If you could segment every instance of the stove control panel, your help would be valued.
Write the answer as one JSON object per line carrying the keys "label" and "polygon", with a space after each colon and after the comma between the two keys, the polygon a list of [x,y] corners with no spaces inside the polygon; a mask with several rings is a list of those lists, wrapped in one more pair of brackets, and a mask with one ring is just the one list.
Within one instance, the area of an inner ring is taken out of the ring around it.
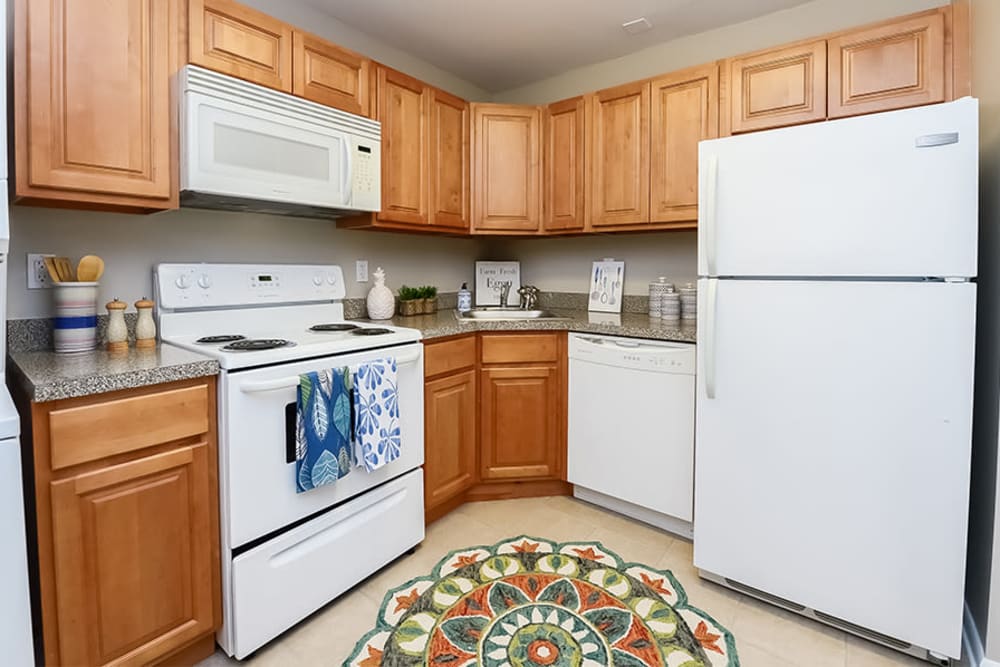
{"label": "stove control panel", "polygon": [[282,304],[335,301],[346,297],[342,269],[334,265],[260,265],[238,264],[160,264],[154,270],[154,284],[160,308],[171,310],[235,307],[267,303]]}

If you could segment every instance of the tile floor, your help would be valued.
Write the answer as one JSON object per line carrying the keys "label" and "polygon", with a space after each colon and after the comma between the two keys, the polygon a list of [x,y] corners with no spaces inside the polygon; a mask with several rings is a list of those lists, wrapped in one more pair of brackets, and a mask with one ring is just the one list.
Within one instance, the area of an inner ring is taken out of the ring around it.
{"label": "tile floor", "polygon": [[[358,639],[374,626],[381,600],[389,589],[428,572],[448,551],[478,544],[491,544],[505,538],[525,534],[559,541],[598,540],[625,559],[671,570],[687,591],[690,599],[734,633],[742,667],[886,667],[896,665],[927,666],[920,662],[701,580],[692,565],[692,544],[647,526],[566,496],[467,504],[428,527],[426,540],[414,555],[403,557],[283,635],[243,663],[254,667],[321,665],[339,667]],[[197,667],[219,667],[238,664],[219,652]]]}

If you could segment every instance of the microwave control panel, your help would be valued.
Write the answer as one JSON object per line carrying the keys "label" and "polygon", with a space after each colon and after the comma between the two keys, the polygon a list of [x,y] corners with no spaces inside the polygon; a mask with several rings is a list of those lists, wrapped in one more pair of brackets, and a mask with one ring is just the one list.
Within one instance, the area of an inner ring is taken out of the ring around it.
{"label": "microwave control panel", "polygon": [[354,143],[352,161],[352,176],[351,207],[361,210],[379,211],[381,205],[380,198],[381,190],[381,174],[380,143],[368,141],[363,139],[356,139]]}

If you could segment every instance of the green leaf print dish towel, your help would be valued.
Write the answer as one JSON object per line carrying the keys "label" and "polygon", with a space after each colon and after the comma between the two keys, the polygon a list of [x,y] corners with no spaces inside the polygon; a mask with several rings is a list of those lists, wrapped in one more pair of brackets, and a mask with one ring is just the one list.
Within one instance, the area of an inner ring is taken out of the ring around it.
{"label": "green leaf print dish towel", "polygon": [[307,373],[301,376],[297,394],[296,429],[296,492],[302,493],[318,487],[333,483],[351,472],[351,420],[350,371],[346,368]]}

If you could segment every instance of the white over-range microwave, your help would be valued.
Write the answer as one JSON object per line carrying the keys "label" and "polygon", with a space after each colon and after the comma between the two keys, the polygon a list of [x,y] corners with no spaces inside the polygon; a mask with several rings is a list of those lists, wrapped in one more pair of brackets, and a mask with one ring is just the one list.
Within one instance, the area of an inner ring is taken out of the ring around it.
{"label": "white over-range microwave", "polygon": [[379,210],[381,187],[381,128],[378,122],[189,64],[181,72],[182,109],[181,114],[181,204],[185,206],[328,218]]}

